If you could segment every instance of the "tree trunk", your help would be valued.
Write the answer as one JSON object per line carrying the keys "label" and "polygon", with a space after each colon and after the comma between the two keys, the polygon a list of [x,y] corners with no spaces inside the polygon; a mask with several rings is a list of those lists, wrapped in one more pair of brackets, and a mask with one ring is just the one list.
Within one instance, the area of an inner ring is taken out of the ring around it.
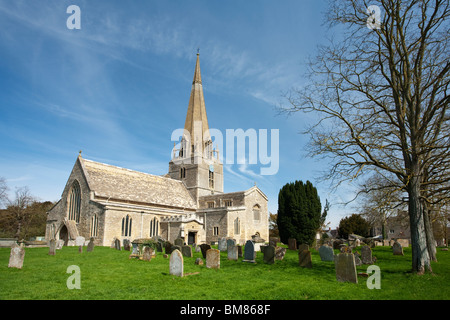
{"label": "tree trunk", "polygon": [[411,236],[412,258],[412,271],[418,274],[422,274],[426,271],[432,271],[427,246],[424,218],[420,197],[420,181],[418,175],[413,175],[408,184],[409,206],[408,210],[409,212]]}
{"label": "tree trunk", "polygon": [[423,212],[425,231],[427,244],[427,248],[430,260],[433,261],[437,261],[436,252],[436,248],[434,236],[432,226],[430,219],[428,207],[426,203],[424,203],[423,206]]}

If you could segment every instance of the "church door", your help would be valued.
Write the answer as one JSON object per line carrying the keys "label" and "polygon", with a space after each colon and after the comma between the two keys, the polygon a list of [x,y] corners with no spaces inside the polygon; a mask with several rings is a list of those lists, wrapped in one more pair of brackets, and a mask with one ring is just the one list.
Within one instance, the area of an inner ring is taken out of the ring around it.
{"label": "church door", "polygon": [[68,230],[66,226],[64,225],[61,229],[59,233],[59,238],[64,240],[64,245],[67,246],[68,244]]}
{"label": "church door", "polygon": [[189,232],[188,235],[188,245],[191,245],[195,243],[196,233],[194,232]]}

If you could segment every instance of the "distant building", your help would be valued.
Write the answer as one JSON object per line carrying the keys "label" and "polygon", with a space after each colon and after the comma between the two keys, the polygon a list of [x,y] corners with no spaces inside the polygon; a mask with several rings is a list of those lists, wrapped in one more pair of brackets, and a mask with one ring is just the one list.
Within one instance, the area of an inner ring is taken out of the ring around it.
{"label": "distant building", "polygon": [[46,239],[65,239],[66,246],[79,235],[87,238],[94,237],[97,245],[110,246],[114,238],[125,239],[148,238],[158,236],[173,242],[177,238],[183,238],[185,243],[210,243],[222,237],[234,238],[242,244],[256,233],[263,239],[269,240],[268,221],[268,198],[256,185],[245,191],[224,193],[223,164],[219,161],[218,151],[213,149],[209,129],[203,93],[198,53],[191,92],[180,149],[174,151],[173,157],[169,163],[169,171],[167,175],[159,176],[118,167],[85,159],[80,154],[76,160],[60,199],[48,213],[46,232]]}

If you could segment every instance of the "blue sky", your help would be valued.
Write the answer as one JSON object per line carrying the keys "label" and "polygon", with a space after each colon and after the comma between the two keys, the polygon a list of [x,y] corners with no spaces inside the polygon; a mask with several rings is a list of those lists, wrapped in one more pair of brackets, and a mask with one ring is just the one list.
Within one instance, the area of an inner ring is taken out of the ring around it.
{"label": "blue sky", "polygon": [[[303,85],[306,58],[315,54],[317,44],[325,43],[328,31],[322,24],[326,1],[301,0],[275,1],[220,1],[216,0],[164,1],[8,1],[0,1],[0,176],[5,177],[12,193],[16,187],[28,186],[32,194],[41,200],[58,201],[80,149],[84,158],[158,175],[167,173],[173,143],[170,138],[173,130],[184,127],[197,51],[199,47],[203,86],[209,125],[225,133],[226,129],[279,129],[279,169],[276,175],[260,175],[260,165],[229,164],[224,166],[225,192],[245,190],[256,184],[269,198],[269,210],[276,214],[278,191],[284,184],[296,180],[311,181],[317,186],[323,205],[326,198],[333,204],[327,218],[335,228],[342,217],[355,212],[353,207],[344,208],[337,204],[352,197],[352,187],[346,185],[333,192],[328,183],[317,183],[317,178],[328,163],[306,157],[305,147],[308,137],[300,134],[313,120],[309,114],[299,114],[289,117],[277,115],[275,107],[286,102],[282,95],[291,88]],[[65,11],[69,5],[77,5],[81,10],[81,30],[69,30],[65,24],[70,15]]]}

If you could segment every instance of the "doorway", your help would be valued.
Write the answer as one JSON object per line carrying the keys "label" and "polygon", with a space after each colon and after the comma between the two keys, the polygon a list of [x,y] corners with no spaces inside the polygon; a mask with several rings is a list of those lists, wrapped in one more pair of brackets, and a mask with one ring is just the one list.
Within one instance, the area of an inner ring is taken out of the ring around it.
{"label": "doorway", "polygon": [[188,245],[192,245],[192,244],[196,243],[196,232],[189,232],[188,235]]}
{"label": "doorway", "polygon": [[64,241],[64,245],[67,246],[68,244],[68,230],[66,226],[64,225],[60,230],[59,235],[59,239],[65,240]]}

